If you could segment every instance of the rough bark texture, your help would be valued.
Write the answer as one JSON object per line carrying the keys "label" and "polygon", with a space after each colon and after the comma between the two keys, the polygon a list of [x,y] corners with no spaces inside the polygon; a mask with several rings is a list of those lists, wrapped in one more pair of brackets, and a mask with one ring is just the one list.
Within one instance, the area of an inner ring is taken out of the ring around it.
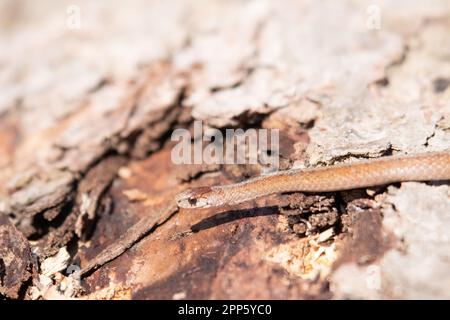
{"label": "rough bark texture", "polygon": [[[177,212],[172,206],[175,193],[188,187],[232,182],[259,173],[258,166],[176,165],[172,163],[170,133],[177,128],[192,128],[193,119],[203,120],[206,128],[279,128],[281,132],[281,167],[325,165],[390,154],[443,150],[450,149],[450,44],[450,1],[311,1],[126,1],[59,1],[0,0],[0,293],[0,297],[34,299],[68,298],[117,299],[251,298],[280,299],[327,298],[450,298],[449,237],[450,191],[448,183],[404,183],[393,186],[317,195],[276,195],[232,208]],[[79,13],[80,28],[71,28],[75,13]],[[371,20],[379,13],[379,27]]]}

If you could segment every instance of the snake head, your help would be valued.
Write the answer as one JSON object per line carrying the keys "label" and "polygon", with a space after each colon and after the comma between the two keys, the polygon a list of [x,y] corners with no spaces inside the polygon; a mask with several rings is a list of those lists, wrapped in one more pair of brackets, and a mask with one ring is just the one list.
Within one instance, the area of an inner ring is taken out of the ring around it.
{"label": "snake head", "polygon": [[176,199],[177,205],[181,208],[193,209],[200,208],[207,208],[216,205],[213,200],[213,197],[211,197],[212,189],[211,187],[198,187],[200,188],[191,189],[183,192],[177,195],[175,199]]}

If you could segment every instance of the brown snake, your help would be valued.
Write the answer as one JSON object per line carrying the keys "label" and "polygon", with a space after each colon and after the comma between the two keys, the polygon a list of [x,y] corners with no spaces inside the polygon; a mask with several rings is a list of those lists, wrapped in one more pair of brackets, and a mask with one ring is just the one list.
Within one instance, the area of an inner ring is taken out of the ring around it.
{"label": "brown snake", "polygon": [[354,189],[405,181],[417,181],[450,180],[450,151],[444,152],[432,152],[414,155],[390,156],[348,164],[343,164],[325,167],[302,169],[292,169],[250,179],[239,183],[221,186],[201,187],[188,190],[177,195],[176,200],[179,207],[192,209],[197,208],[203,208],[233,204],[236,204],[272,194],[279,193],[300,191],[307,192],[325,192]]}

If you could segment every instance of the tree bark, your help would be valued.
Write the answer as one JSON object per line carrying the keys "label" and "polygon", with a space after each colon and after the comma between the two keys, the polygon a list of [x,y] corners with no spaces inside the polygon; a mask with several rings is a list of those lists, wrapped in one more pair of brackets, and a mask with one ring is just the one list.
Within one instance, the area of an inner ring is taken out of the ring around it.
{"label": "tree bark", "polygon": [[0,231],[0,275],[0,296],[13,299],[91,298],[96,299],[178,299],[191,298],[210,299],[395,298],[449,298],[450,272],[447,265],[450,202],[448,184],[403,183],[386,187],[321,194],[275,195],[243,205],[192,212],[174,207],[174,195],[187,188],[235,182],[260,173],[259,165],[176,165],[171,159],[171,133],[179,127],[193,131],[193,121],[202,120],[204,128],[280,129],[280,168],[326,165],[394,154],[450,150],[450,47],[450,2],[444,1],[228,1],[57,1],[6,0],[0,4]]}

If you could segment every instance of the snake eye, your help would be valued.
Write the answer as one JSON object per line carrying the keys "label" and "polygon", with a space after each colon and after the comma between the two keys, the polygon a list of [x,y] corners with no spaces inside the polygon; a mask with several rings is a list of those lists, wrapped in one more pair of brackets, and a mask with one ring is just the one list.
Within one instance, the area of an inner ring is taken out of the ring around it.
{"label": "snake eye", "polygon": [[195,198],[189,198],[188,200],[189,204],[194,206],[195,204],[196,206],[197,200],[196,198]]}

